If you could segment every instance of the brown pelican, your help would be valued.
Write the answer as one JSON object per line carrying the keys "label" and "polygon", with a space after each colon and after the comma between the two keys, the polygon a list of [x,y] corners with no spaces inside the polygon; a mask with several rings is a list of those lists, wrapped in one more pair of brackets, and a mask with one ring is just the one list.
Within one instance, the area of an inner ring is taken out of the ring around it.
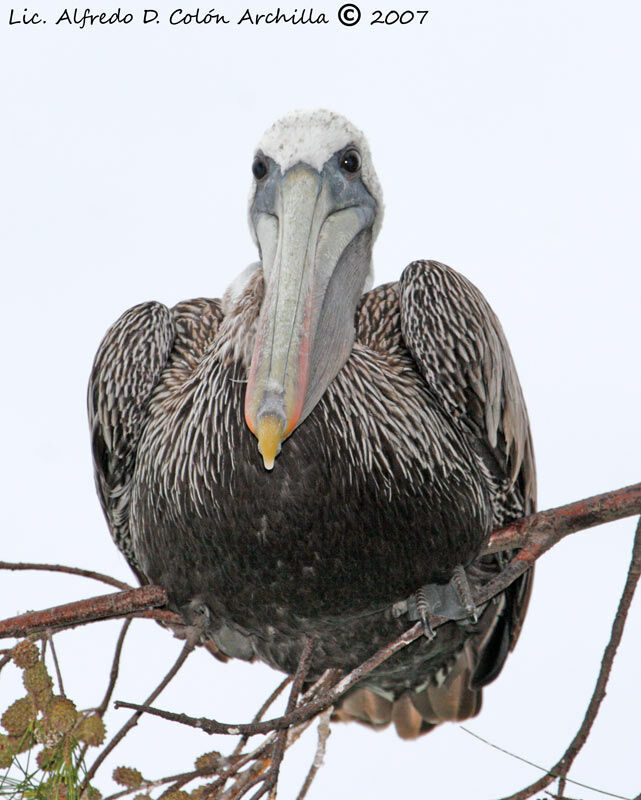
{"label": "brown pelican", "polygon": [[162,585],[188,624],[199,624],[225,655],[247,659],[257,658],[292,674],[307,636],[316,637],[310,677],[330,666],[351,669],[427,613],[437,609],[451,620],[395,655],[346,696],[335,715],[379,727],[393,721],[400,735],[412,738],[446,720],[461,720],[479,712],[482,687],[497,676],[518,636],[527,605],[531,574],[511,586],[499,599],[475,610],[472,591],[499,571],[505,555],[479,556],[491,530],[535,509],[535,473],[528,418],[515,368],[499,322],[480,292],[459,273],[434,261],[414,261],[397,281],[370,290],[372,245],[383,220],[382,194],[365,138],[348,120],[327,111],[291,113],[267,130],[254,156],[249,221],[261,258],[234,281],[221,300],[197,298],[169,308],[151,301],[128,310],[108,331],[96,355],[89,388],[89,413],[98,492],[113,538],[140,579]]}

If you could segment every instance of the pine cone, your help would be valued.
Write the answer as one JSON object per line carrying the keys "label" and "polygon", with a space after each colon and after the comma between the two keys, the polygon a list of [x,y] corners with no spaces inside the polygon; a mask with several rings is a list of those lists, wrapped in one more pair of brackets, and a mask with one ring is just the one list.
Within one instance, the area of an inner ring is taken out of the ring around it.
{"label": "pine cone", "polygon": [[100,791],[93,786],[89,785],[85,791],[81,794],[80,800],[102,800],[103,795]]}
{"label": "pine cone", "polygon": [[39,768],[44,771],[55,771],[57,767],[57,759],[56,757],[58,754],[55,749],[49,748],[45,748],[37,754],[36,762]]}
{"label": "pine cone", "polygon": [[19,667],[23,669],[29,668],[34,666],[38,663],[40,655],[38,647],[29,639],[24,639],[15,646],[12,651],[12,657],[15,664]]}
{"label": "pine cone", "polygon": [[75,734],[77,739],[91,746],[98,746],[103,743],[106,733],[105,727],[103,721],[99,715],[95,714],[83,718],[76,727]]}
{"label": "pine cone", "polygon": [[31,695],[37,695],[43,692],[51,691],[53,682],[43,662],[37,662],[35,665],[26,669],[23,674],[23,682],[26,689]]}
{"label": "pine cone", "polygon": [[195,762],[195,768],[199,770],[211,770],[212,772],[219,768],[221,760],[221,753],[217,751],[211,751],[198,757]]}
{"label": "pine cone", "polygon": [[71,730],[79,717],[74,703],[64,696],[54,696],[49,703],[44,714],[46,727],[53,731],[65,733]]}
{"label": "pine cone", "polygon": [[49,704],[53,696],[53,692],[50,686],[43,691],[31,694],[32,697],[38,710],[44,712]]}
{"label": "pine cone", "polygon": [[58,779],[53,779],[44,786],[47,800],[68,800],[68,789],[66,783],[62,782]]}
{"label": "pine cone", "polygon": [[18,737],[11,736],[7,737],[9,747],[14,755],[15,755],[25,752],[35,745],[35,738],[32,732],[28,731],[28,732]]}
{"label": "pine cone", "polygon": [[128,788],[135,789],[141,785],[143,781],[143,777],[139,770],[126,767],[119,767],[114,770],[112,777],[115,782]]}
{"label": "pine cone", "polygon": [[0,769],[7,767],[11,764],[13,757],[32,748],[35,742],[33,737],[29,734],[22,736],[6,736],[0,732]]}
{"label": "pine cone", "polygon": [[26,732],[30,725],[35,720],[36,712],[32,700],[28,697],[24,697],[14,702],[4,713],[0,721],[2,725],[10,736],[20,737]]}
{"label": "pine cone", "polygon": [[11,746],[11,742],[10,738],[0,733],[0,769],[4,769],[10,767],[13,759],[14,752],[15,752]]}

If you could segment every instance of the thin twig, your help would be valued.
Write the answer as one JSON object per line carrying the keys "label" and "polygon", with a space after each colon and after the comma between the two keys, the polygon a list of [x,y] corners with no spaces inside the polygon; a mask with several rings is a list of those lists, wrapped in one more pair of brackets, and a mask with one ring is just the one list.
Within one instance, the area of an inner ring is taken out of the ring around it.
{"label": "thin twig", "polygon": [[[249,753],[239,757],[238,761],[221,772],[217,780],[208,787],[208,792],[204,799],[218,797],[218,791],[223,789],[224,785],[232,778],[239,773],[241,769],[249,763],[254,761],[256,762],[264,758],[271,747],[276,734],[272,732],[261,745]],[[262,770],[267,767],[263,764]],[[245,785],[246,781],[242,784]]]}
{"label": "thin twig", "polygon": [[120,701],[115,702],[116,707],[129,708],[203,730],[210,734],[236,735],[240,734],[259,735],[301,724],[337,702],[343,694],[366,675],[392,655],[423,634],[422,624],[419,622],[388,645],[384,647],[353,670],[326,693],[295,710],[280,717],[256,723],[223,723],[212,719],[202,718],[194,718],[184,714],[165,711],[143,704],[136,704]]}
{"label": "thin twig", "polygon": [[318,740],[316,752],[314,758],[304,782],[297,796],[296,800],[304,800],[318,771],[324,762],[327,741],[331,732],[330,727],[330,719],[333,708],[332,706],[320,715],[318,727]]}
{"label": "thin twig", "polygon": [[[102,718],[106,712],[116,684],[119,672],[120,660],[125,637],[132,621],[128,618],[123,624],[117,640],[111,667],[108,685],[103,699],[101,703],[94,711]],[[77,763],[82,764],[89,745],[84,744],[78,756]]]}
{"label": "thin twig", "polygon": [[0,659],[0,673],[4,667],[11,661],[12,657],[11,651],[8,652],[8,653],[1,658]]}
{"label": "thin twig", "polygon": [[[141,714],[138,712],[131,716],[128,720],[103,749],[90,768],[86,775],[82,790],[84,790],[95,774],[98,768],[109,754],[127,734],[132,728],[136,726]],[[187,640],[174,664],[162,680],[150,695],[146,702],[153,702],[160,694],[173,678],[182,666],[195,646],[195,637],[189,637]]]}
{"label": "thin twig", "polygon": [[[158,787],[173,781],[180,782],[181,787],[192,780],[202,777],[206,777],[212,774],[212,770],[202,769],[195,769],[190,771],[169,776],[160,779],[145,781],[135,788],[124,789],[106,797],[104,800],[117,800],[130,794],[144,790]],[[174,791],[174,786],[170,788]]]}
{"label": "thin twig", "polygon": [[47,629],[46,633],[46,637],[51,649],[52,655],[58,683],[60,695],[66,696],[64,689],[61,672],[56,652],[53,641],[52,633],[50,629]]}
{"label": "thin twig", "polygon": [[546,787],[557,778],[566,776],[574,760],[586,741],[605,695],[606,689],[616,652],[621,640],[627,616],[641,572],[641,517],[637,525],[631,561],[624,587],[613,623],[610,637],[605,649],[595,687],[580,727],[561,759],[550,769],[547,775],[503,800],[526,800]]}
{"label": "thin twig", "polygon": [[[252,788],[258,781],[263,779],[263,774],[268,767],[269,761],[265,757],[254,762],[245,772],[240,774],[234,784],[221,795],[219,800],[238,800]],[[210,798],[214,798],[217,796],[210,793],[205,797]]]}
{"label": "thin twig", "polygon": [[[267,754],[273,747],[276,733],[272,731],[259,746],[252,751],[234,758],[235,753],[228,757],[221,757],[221,765],[217,780],[207,787],[208,791],[204,798],[238,798],[252,787],[247,785],[267,768]],[[199,777],[214,774],[213,770],[195,770],[144,782],[135,789],[125,789],[108,796],[105,800],[115,800],[145,789],[154,788],[173,781],[175,783],[166,791],[172,791]],[[319,691],[324,692],[335,677],[336,670],[327,670],[303,695],[302,702],[306,702]],[[259,719],[292,679],[287,677],[263,704],[255,719]],[[298,739],[311,723],[311,720],[288,732],[288,747]],[[255,762],[245,773],[241,773],[238,780],[221,797],[220,792],[226,783],[251,762]],[[227,766],[222,766],[232,758],[233,762]]]}
{"label": "thin twig", "polygon": [[[252,721],[256,722],[260,721],[266,712],[282,693],[286,687],[292,680],[292,676],[287,676],[275,689],[264,702],[255,715]],[[247,735],[243,735],[232,752],[232,756],[237,755],[243,750],[247,743],[249,736]]]}
{"label": "thin twig", "polygon": [[128,618],[123,624],[117,641],[111,668],[110,673],[109,682],[103,700],[96,710],[101,717],[106,713],[110,701],[118,678],[120,661],[124,640],[132,621]]}
{"label": "thin twig", "polygon": [[[252,796],[251,800],[257,800],[269,791],[270,800],[276,800],[276,789],[281,765],[286,747],[287,737],[287,729],[280,731],[276,738],[273,749],[270,767],[262,785],[256,793]],[[286,708],[285,714],[289,714],[295,709],[302,691],[303,684],[309,671],[313,650],[316,642],[315,638],[305,637],[303,647],[292,685]],[[262,780],[262,776],[254,780]]]}
{"label": "thin twig", "polygon": [[[203,800],[219,797],[218,792],[222,790],[225,784],[246,764],[261,757],[272,747],[276,735],[273,731],[260,746],[254,750],[252,754],[247,754],[221,774],[218,779],[208,787],[209,791]],[[336,678],[337,670],[333,669],[327,669],[312,686],[307,689],[302,698],[302,702],[306,703],[315,697],[318,692],[324,693]],[[238,785],[234,784],[229,791],[233,789],[236,793],[233,797],[239,797],[251,788],[249,779],[242,778]],[[299,727],[290,731],[287,744],[289,746],[297,739],[312,721],[308,721]],[[284,681],[278,689],[284,688]],[[223,800],[227,793],[219,799]],[[286,680],[291,682],[291,677]],[[266,702],[263,707],[268,707]],[[261,772],[266,767],[262,766]],[[257,776],[252,775],[251,779]]]}
{"label": "thin twig", "polygon": [[[297,726],[287,730],[285,748],[286,749],[295,743],[309,727],[312,723],[314,719],[309,719]],[[239,776],[238,785],[234,784],[228,791],[230,792],[229,797],[233,797],[234,800],[238,800],[252,788],[257,782],[257,780],[246,782],[243,777],[244,773]],[[265,740],[270,743],[270,747],[273,747],[273,743],[275,739],[280,733],[274,732]],[[221,800],[229,796],[227,792],[219,799]],[[217,797],[214,793],[208,797]]]}
{"label": "thin twig", "polygon": [[128,590],[133,588],[131,585],[107,575],[89,570],[62,565],[20,562],[10,562],[0,561],[0,569],[13,571],[30,570],[57,572],[71,574],[96,580],[122,590]]}
{"label": "thin twig", "polygon": [[570,798],[566,795],[565,794],[561,795],[552,793],[548,791],[546,791],[546,795],[553,800],[582,800],[579,798]]}

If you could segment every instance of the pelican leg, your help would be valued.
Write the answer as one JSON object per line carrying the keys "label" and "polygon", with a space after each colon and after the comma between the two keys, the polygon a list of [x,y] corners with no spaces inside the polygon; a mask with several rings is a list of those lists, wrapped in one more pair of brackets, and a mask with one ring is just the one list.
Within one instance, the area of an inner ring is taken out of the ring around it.
{"label": "pelican leg", "polygon": [[422,587],[417,590],[417,592],[412,596],[415,602],[417,616],[421,621],[423,629],[423,634],[428,641],[432,640],[436,635],[429,623],[429,615],[433,613],[433,607],[426,595],[425,588]]}
{"label": "pelican leg", "polygon": [[478,612],[474,599],[473,592],[463,566],[458,564],[454,569],[451,580],[446,584],[426,584],[418,589],[407,601],[407,613],[410,620],[420,620],[423,625],[423,630],[426,638],[431,639],[436,635],[429,624],[429,615],[439,616],[449,620],[463,621],[469,619],[474,623],[478,621]]}
{"label": "pelican leg", "polygon": [[478,621],[478,612],[471,587],[464,568],[462,565],[457,565],[454,569],[452,578],[450,582],[453,586],[463,607],[465,608],[468,617],[475,623]]}

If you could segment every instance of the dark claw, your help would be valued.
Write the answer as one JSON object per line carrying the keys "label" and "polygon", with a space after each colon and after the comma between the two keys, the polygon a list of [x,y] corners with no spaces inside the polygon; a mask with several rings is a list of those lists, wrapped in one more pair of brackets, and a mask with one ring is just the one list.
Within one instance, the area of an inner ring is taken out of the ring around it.
{"label": "dark claw", "polygon": [[452,577],[450,582],[456,591],[462,605],[474,624],[478,621],[478,611],[474,599],[473,593],[464,568],[462,565],[457,565],[454,569]]}
{"label": "dark claw", "polygon": [[429,605],[423,588],[421,587],[415,594],[416,605],[418,613],[423,629],[423,634],[428,641],[433,639],[436,635],[429,623],[429,613],[432,611]]}
{"label": "dark claw", "polygon": [[424,635],[428,640],[432,640],[436,635],[429,623],[429,616],[434,613],[426,592],[429,591],[429,586],[419,588],[407,601],[406,606],[406,611],[410,620],[421,620]]}

